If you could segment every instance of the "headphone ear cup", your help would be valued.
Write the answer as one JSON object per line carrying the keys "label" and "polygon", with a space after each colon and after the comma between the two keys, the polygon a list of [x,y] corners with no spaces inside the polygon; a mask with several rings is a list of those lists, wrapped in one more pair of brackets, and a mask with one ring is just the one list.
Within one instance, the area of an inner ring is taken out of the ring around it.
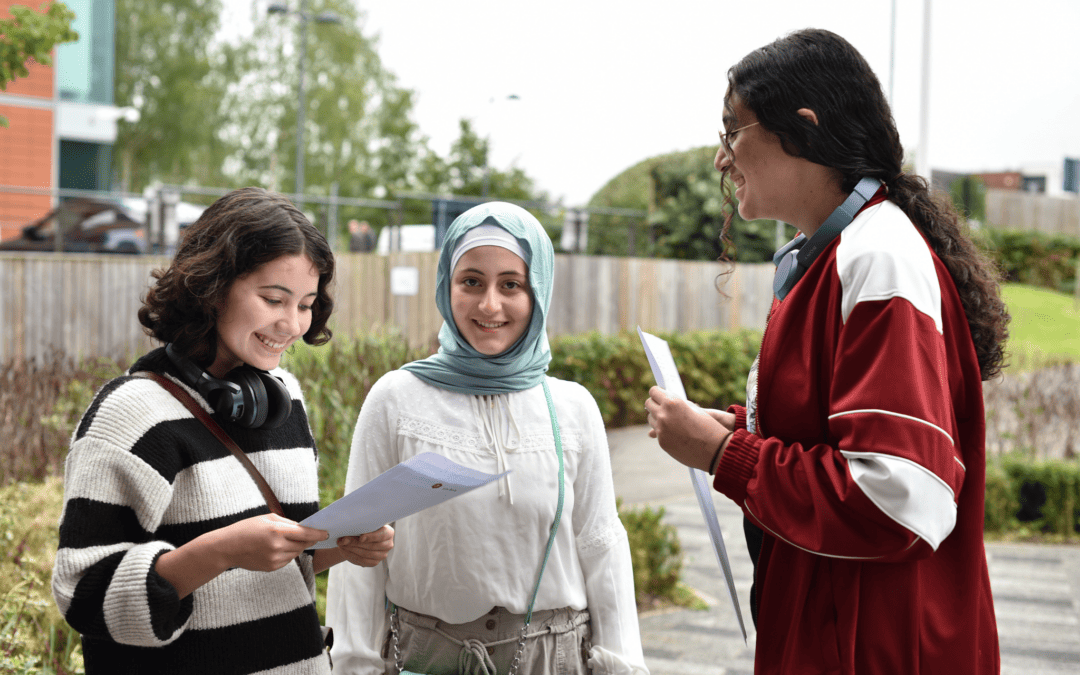
{"label": "headphone ear cup", "polygon": [[231,371],[226,375],[225,379],[238,385],[243,395],[243,408],[239,416],[234,419],[236,423],[245,428],[260,428],[266,420],[267,414],[267,392],[257,372],[250,368],[242,366]]}
{"label": "headphone ear cup", "polygon": [[265,411],[265,419],[259,427],[267,429],[273,429],[282,425],[291,413],[292,397],[283,382],[278,378],[264,371],[255,371],[262,384],[266,397],[266,403],[263,407]]}

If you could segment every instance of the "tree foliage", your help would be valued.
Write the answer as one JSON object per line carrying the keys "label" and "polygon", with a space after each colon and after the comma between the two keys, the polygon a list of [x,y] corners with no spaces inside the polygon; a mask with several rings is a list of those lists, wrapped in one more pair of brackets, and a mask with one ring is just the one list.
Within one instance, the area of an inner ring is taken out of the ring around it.
{"label": "tree foliage", "polygon": [[502,199],[517,200],[544,200],[544,195],[538,192],[533,181],[522,169],[515,167],[504,170],[490,166],[490,140],[477,134],[471,121],[463,118],[459,122],[459,135],[452,145],[448,156],[444,159],[433,153],[426,154],[418,178],[428,191],[465,196],[496,196]]}
{"label": "tree foliage", "polygon": [[220,180],[224,148],[218,143],[217,133],[222,121],[221,102],[232,67],[227,52],[213,46],[213,39],[219,28],[220,0],[163,0],[159,2],[140,0],[116,0],[114,100],[116,105],[135,108],[141,113],[137,122],[119,121],[115,149],[120,165],[120,186],[122,190],[138,190],[153,182],[183,184],[194,178],[196,183],[212,184]]}
{"label": "tree foliage", "polygon": [[[0,90],[5,90],[9,81],[29,75],[26,64],[31,59],[42,65],[51,65],[52,61],[50,54],[56,44],[78,40],[78,34],[70,27],[76,15],[61,2],[55,2],[47,6],[42,4],[38,13],[22,5],[12,5],[9,9],[12,18],[0,20]],[[7,127],[8,123],[5,117],[0,116],[0,126]]]}
{"label": "tree foliage", "polygon": [[[460,135],[446,158],[432,151],[413,118],[414,92],[399,85],[395,76],[382,65],[375,39],[362,33],[363,15],[352,0],[312,0],[306,5],[306,49],[303,40],[304,24],[293,1],[290,14],[253,14],[253,32],[227,45],[214,40],[220,28],[221,0],[170,0],[148,3],[137,0],[118,0],[116,102],[141,110],[140,122],[120,125],[118,144],[124,189],[139,190],[154,182],[219,186],[259,185],[289,193],[295,188],[301,54],[304,58],[305,105],[303,112],[304,194],[328,196],[336,188],[339,196],[387,199],[411,192],[482,196],[490,143],[476,134],[469,120],[461,120]],[[405,202],[405,214],[393,214],[381,208],[342,207],[337,216],[342,227],[351,218],[367,220],[377,227],[402,217],[403,222],[430,222],[430,203],[416,199]],[[532,180],[520,168],[491,169],[487,176],[487,194],[507,199],[538,199]],[[323,220],[325,208],[308,204],[305,208]],[[329,13],[338,18],[333,24],[315,20]]]}
{"label": "tree foliage", "polygon": [[[727,252],[732,259],[742,262],[760,262],[770,260],[775,248],[775,220],[744,221],[737,213],[737,201],[727,206],[722,191],[723,178],[713,165],[715,147],[706,146],[686,151],[662,155],[642,161],[614,178],[590,200],[590,206],[607,206],[649,210],[647,225],[636,224],[623,218],[600,216],[594,218],[595,225],[590,227],[589,253],[606,254],[625,254],[631,228],[634,234],[636,255],[693,260],[717,260],[726,250],[720,235],[729,208],[734,210],[728,237],[730,241]],[[794,228],[785,225],[785,237],[794,236]]]}
{"label": "tree foliage", "polygon": [[[228,125],[224,136],[233,149],[228,162],[229,172],[241,182],[265,185],[290,192],[295,186],[297,116],[299,112],[300,56],[305,53],[304,166],[305,192],[326,195],[336,181],[340,194],[381,197],[411,184],[423,140],[412,117],[413,93],[397,85],[395,76],[382,66],[374,39],[364,36],[360,28],[361,16],[355,4],[346,0],[325,0],[308,8],[306,50],[301,41],[305,24],[297,14],[258,17],[253,35],[238,47],[240,75],[227,94]],[[323,24],[309,18],[326,12],[337,16],[341,23]]]}
{"label": "tree foliage", "polygon": [[972,175],[966,175],[952,183],[950,194],[953,203],[959,212],[969,219],[985,223],[986,219],[986,187],[981,179]]}

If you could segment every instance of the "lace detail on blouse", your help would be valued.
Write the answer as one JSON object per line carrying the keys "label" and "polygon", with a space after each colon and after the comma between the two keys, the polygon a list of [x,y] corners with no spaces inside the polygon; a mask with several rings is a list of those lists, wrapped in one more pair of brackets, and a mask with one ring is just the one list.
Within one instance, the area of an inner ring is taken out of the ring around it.
{"label": "lace detail on blouse", "polygon": [[577,543],[577,547],[580,557],[587,558],[604,553],[627,539],[625,528],[621,526],[621,522],[616,521],[607,528],[579,537]]}
{"label": "lace detail on blouse", "polygon": [[398,419],[397,433],[402,436],[442,446],[450,447],[478,452],[489,446],[479,433],[468,432],[458,428],[442,425],[428,420],[401,415]]}

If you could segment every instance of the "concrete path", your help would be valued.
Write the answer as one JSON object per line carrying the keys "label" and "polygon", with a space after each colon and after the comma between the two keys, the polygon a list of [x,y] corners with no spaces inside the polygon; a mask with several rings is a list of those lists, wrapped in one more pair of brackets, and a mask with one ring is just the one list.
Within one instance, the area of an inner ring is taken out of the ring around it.
{"label": "concrete path", "polygon": [[[749,590],[753,569],[743,540],[741,511],[729,500],[714,492],[714,500],[729,555],[749,638],[744,644],[731,604],[689,481],[688,470],[669,457],[647,434],[648,427],[632,427],[609,432],[615,491],[626,505],[664,506],[666,522],[677,527],[684,553],[683,580],[705,598],[711,607],[707,611],[679,610],[642,614],[640,618],[645,657],[653,675],[671,675],[691,672],[707,675],[748,675],[753,673],[755,634],[749,612]],[[987,543],[986,547],[997,616],[1003,675],[1055,675],[1080,672],[1080,546]]]}

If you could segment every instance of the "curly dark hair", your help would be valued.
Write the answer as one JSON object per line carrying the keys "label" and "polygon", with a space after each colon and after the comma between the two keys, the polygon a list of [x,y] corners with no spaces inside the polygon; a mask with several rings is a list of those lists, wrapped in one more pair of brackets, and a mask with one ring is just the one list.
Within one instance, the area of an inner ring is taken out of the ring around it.
{"label": "curly dark hair", "polygon": [[[894,202],[923,233],[955,282],[965,311],[984,381],[996,376],[1002,368],[1009,315],[1000,294],[1001,273],[967,236],[964,223],[945,195],[933,195],[923,177],[903,172],[903,150],[892,114],[877,77],[860,53],[840,36],[822,29],[803,29],[752,52],[729,69],[724,116],[726,122],[736,118],[732,103],[733,96],[755,113],[761,126],[778,136],[786,153],[839,171],[843,192],[851,192],[863,176],[880,179],[887,187],[888,199]],[[730,181],[725,180],[724,194],[729,211],[721,237],[726,237],[734,209]],[[804,107],[816,112],[817,124],[796,113]]]}
{"label": "curly dark hair", "polygon": [[327,240],[285,196],[259,188],[249,187],[230,192],[213,203],[185,232],[170,266],[151,273],[156,281],[145,296],[137,316],[147,334],[163,343],[172,343],[180,354],[205,367],[213,361],[217,347],[216,321],[233,282],[281,256],[307,255],[319,273],[317,295],[312,307],[312,322],[302,339],[309,344],[322,345],[333,335],[327,325],[334,304],[328,288],[333,278],[335,262]]}

